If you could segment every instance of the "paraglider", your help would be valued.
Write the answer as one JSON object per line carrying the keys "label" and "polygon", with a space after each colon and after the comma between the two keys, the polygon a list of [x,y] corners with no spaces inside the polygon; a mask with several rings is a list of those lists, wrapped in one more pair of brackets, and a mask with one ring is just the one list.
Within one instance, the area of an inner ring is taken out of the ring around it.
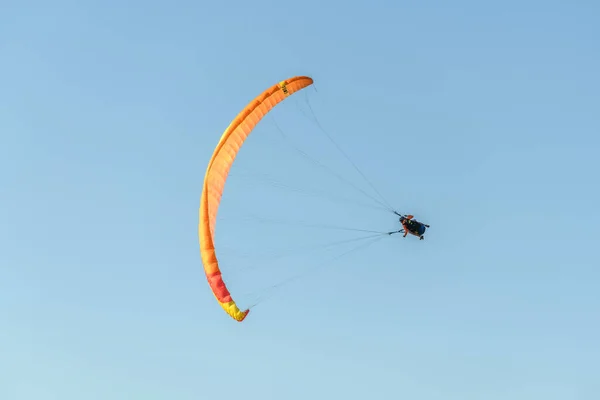
{"label": "paraglider", "polygon": [[[276,106],[290,96],[313,84],[313,79],[307,76],[296,76],[280,82],[270,87],[251,101],[236,117],[225,130],[214,150],[205,172],[199,210],[198,234],[200,247],[200,253],[205,274],[210,288],[218,303],[229,316],[235,320],[241,322],[246,318],[249,312],[249,308],[243,310],[238,307],[224,281],[215,248],[215,229],[219,207],[228,176],[233,163],[236,158],[241,147],[260,121]],[[409,233],[423,240],[425,231],[429,226],[413,219],[412,215],[402,215],[398,213],[386,202],[379,202],[386,210],[399,216],[403,229],[391,232],[379,232],[368,230],[363,231],[385,236],[397,233],[404,233],[405,238]],[[367,180],[365,176],[341,149],[337,144],[336,146],[360,174]],[[332,137],[327,135],[330,140],[335,144]],[[349,230],[362,230],[358,229],[339,228]],[[363,190],[357,189],[365,194]],[[380,193],[372,186],[375,191]]]}

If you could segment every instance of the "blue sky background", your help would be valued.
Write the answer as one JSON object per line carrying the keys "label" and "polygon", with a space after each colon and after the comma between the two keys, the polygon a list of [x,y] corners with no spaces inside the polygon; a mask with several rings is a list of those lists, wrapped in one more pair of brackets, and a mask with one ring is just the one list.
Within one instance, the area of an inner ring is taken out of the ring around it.
{"label": "blue sky background", "polygon": [[[0,243],[0,396],[3,400],[160,399],[368,399],[473,400],[590,399],[600,397],[599,201],[599,5],[591,1],[536,1],[304,2],[14,1],[8,0],[0,8]],[[204,169],[222,131],[247,102],[273,83],[294,75],[311,75],[316,84],[283,104],[258,126],[237,160],[223,200],[217,232],[223,269],[242,305],[262,300],[242,325],[230,320],[216,303],[204,279],[197,241],[198,206]],[[309,104],[322,125],[392,205],[432,225],[425,241],[391,236],[337,259],[365,240],[327,249],[315,245],[361,237],[365,233],[299,226],[297,222],[384,231],[397,228],[394,215],[365,206],[377,204],[302,158],[279,133],[368,192],[370,188],[310,119]],[[298,273],[301,279],[276,287]],[[314,253],[292,251],[310,247]]]}

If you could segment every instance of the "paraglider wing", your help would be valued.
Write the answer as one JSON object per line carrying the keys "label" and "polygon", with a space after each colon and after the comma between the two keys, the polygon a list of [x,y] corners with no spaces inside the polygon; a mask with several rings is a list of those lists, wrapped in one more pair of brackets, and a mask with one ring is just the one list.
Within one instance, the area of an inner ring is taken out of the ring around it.
{"label": "paraglider wing", "polygon": [[297,76],[283,81],[267,89],[248,104],[231,123],[222,136],[211,157],[205,175],[199,210],[199,232],[200,252],[206,276],[210,287],[217,300],[222,307],[231,317],[240,322],[244,320],[250,310],[241,311],[237,306],[223,280],[221,272],[215,251],[214,237],[216,218],[225,183],[231,167],[242,145],[254,128],[265,115],[288,96],[312,84],[312,78],[304,76]]}

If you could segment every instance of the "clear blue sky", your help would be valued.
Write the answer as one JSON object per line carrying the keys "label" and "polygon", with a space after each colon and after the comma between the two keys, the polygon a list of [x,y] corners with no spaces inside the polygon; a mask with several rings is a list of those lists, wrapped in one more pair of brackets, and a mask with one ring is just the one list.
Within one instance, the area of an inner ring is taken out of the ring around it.
{"label": "clear blue sky", "polygon": [[[9,0],[0,7],[0,396],[1,400],[245,399],[589,400],[600,397],[599,179],[600,6],[594,1],[448,1],[296,2],[23,1]],[[198,206],[205,167],[222,131],[247,102],[273,83],[294,75],[311,75],[317,85],[283,104],[257,128],[237,160],[223,201],[217,233],[223,268],[240,303],[249,305],[257,293],[262,300],[241,325],[231,320],[215,302],[202,272],[197,235]],[[292,221],[375,230],[395,229],[394,215],[357,204],[373,202],[305,160],[279,135],[278,125],[289,139],[366,191],[372,190],[309,119],[308,103],[323,126],[394,207],[432,225],[424,241],[392,236],[330,262],[362,241],[309,254],[291,250],[360,237],[364,233],[302,227]],[[302,278],[271,290],[272,286],[297,273]],[[312,190],[324,190],[325,196],[305,196]],[[332,202],[337,195],[354,203]]]}

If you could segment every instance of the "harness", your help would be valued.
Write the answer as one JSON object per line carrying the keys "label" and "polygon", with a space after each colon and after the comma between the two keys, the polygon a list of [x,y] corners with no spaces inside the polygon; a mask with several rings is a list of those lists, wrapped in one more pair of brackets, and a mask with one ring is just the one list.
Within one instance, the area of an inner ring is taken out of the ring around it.
{"label": "harness", "polygon": [[420,225],[419,223],[412,220],[405,220],[405,223],[408,230],[412,232],[417,233]]}

